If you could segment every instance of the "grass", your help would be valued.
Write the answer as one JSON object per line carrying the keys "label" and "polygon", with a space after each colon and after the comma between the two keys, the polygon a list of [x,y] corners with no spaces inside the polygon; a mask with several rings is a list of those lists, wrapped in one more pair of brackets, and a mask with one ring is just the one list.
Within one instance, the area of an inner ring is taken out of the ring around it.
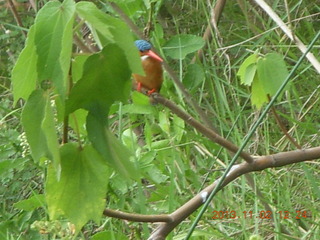
{"label": "grass", "polygon": [[[147,214],[156,214],[172,212],[187,201],[205,186],[221,176],[231,158],[230,154],[195,131],[162,106],[155,106],[149,114],[126,113],[114,115],[112,121],[115,132],[129,148],[134,149],[137,163],[144,169],[143,183],[129,182],[125,181],[115,173],[110,179],[108,199],[108,208]],[[256,186],[252,189],[244,175],[218,193],[206,212],[193,235],[193,239],[248,239],[254,235],[259,235],[263,239],[318,239],[320,235],[319,222],[319,182],[320,168],[316,160],[250,174]],[[240,65],[248,55],[257,50],[264,54],[274,51],[284,55],[290,70],[301,54],[283,35],[273,22],[257,7],[251,7],[247,1],[240,1],[242,9],[232,1],[228,1],[219,24],[219,34],[214,32],[214,38],[205,51],[206,57],[202,63],[198,63],[204,73],[205,79],[198,87],[190,90],[194,98],[207,113],[212,123],[221,135],[227,138],[239,146],[260,114],[248,101],[251,90],[241,85],[236,73]],[[21,144],[17,137],[23,132],[18,122],[20,112],[11,110],[12,98],[9,94],[8,80],[13,62],[9,60],[1,65],[1,93],[0,118],[6,121],[1,121],[1,153],[0,157],[1,169],[5,169],[0,175],[2,185],[0,193],[3,200],[0,210],[2,216],[0,227],[0,232],[7,239],[59,239],[51,236],[41,235],[29,228],[35,220],[47,220],[44,208],[36,209],[30,212],[21,211],[11,206],[16,202],[29,197],[34,191],[43,193],[43,173],[32,161],[29,154],[23,158]],[[308,62],[304,61],[289,90],[276,105],[277,110],[292,135],[304,147],[319,146],[319,116],[318,75]],[[176,0],[171,3],[164,1],[159,11],[160,27],[165,35],[155,32],[152,41],[163,43],[175,34],[184,33],[201,35],[209,21],[210,13],[205,1]],[[246,150],[254,155],[264,155],[296,149],[282,135],[271,113],[256,132]],[[89,238],[101,224],[106,223],[101,229],[111,234],[109,239],[146,239],[154,225],[143,223],[133,223],[107,218],[100,223],[91,223],[86,226],[80,238]],[[295,32],[307,45],[318,30],[317,17],[307,17],[319,10],[315,4],[307,1],[293,1],[288,4]],[[176,92],[171,80],[167,77],[161,93],[179,104],[187,111],[197,117],[195,112]],[[170,235],[169,239],[183,239],[195,218],[196,213],[185,221]],[[182,80],[193,56],[179,62],[168,59]],[[144,128],[146,146],[139,146],[137,137],[130,132],[136,122]],[[234,211],[239,218],[212,219],[214,211]],[[287,21],[287,13],[284,6],[284,2],[279,0],[273,3],[274,10]],[[265,202],[274,210],[275,226],[269,219],[265,219],[266,210]],[[307,217],[298,222],[295,218],[296,211],[307,211]],[[13,43],[15,55],[22,49],[21,41],[18,47],[10,37],[8,43]],[[8,159],[17,164],[6,170],[4,164]],[[290,218],[284,219],[278,211],[290,211]],[[315,56],[319,56],[319,42],[314,51]],[[127,103],[123,103],[122,109],[131,108]],[[286,227],[287,233],[281,233],[281,226]],[[2,55],[6,56],[5,49],[1,49]],[[140,21],[142,29],[145,25]],[[259,190],[263,196],[257,195]]]}

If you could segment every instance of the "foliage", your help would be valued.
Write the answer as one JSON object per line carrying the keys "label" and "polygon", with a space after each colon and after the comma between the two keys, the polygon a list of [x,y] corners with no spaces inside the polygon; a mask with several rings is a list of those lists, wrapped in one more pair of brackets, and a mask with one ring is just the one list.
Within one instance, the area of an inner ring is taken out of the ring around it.
{"label": "foliage", "polygon": [[[0,193],[1,197],[0,220],[0,237],[6,239],[146,239],[154,225],[121,221],[101,216],[105,207],[134,213],[149,214],[169,213],[177,209],[206,185],[220,176],[230,160],[230,155],[216,144],[204,137],[167,109],[159,105],[150,105],[149,98],[136,92],[131,93],[132,102],[127,101],[130,95],[131,72],[141,73],[140,61],[133,43],[134,38],[128,27],[108,4],[66,1],[61,3],[57,1],[39,1],[36,9],[17,5],[24,26],[17,25],[8,6],[1,9],[0,18],[3,31],[1,35],[0,88]],[[210,21],[210,9],[205,1],[147,1],[132,0],[128,1],[113,1],[143,30],[153,14],[150,40],[168,61],[201,108],[206,110],[211,122],[220,134],[239,146],[260,112],[249,104],[250,92],[252,103],[259,108],[266,101],[265,94],[273,95],[284,77],[301,55],[260,9],[240,0],[236,4],[228,0],[218,26],[220,31],[213,34],[212,42],[204,48],[206,60],[193,62],[194,52],[203,47],[202,30]],[[255,186],[252,190],[243,176],[216,195],[212,206],[206,213],[193,237],[197,239],[256,239],[272,237],[279,240],[287,236],[279,230],[284,225],[295,238],[316,239],[319,234],[319,168],[314,161],[252,174]],[[288,130],[303,147],[318,146],[319,110],[318,75],[306,60],[291,85],[275,106]],[[290,12],[294,33],[308,44],[319,28],[314,20],[319,9],[316,4],[306,1],[290,2],[287,10],[283,1],[275,1],[272,6],[286,21]],[[264,155],[295,149],[282,134],[273,118],[267,118],[261,125],[246,150],[254,155]],[[161,93],[197,118],[195,111],[187,103],[167,75]],[[72,38],[85,36],[84,22],[90,30],[94,43],[87,46],[101,50],[95,53],[80,51]],[[266,203],[275,208],[275,227],[271,226],[268,219],[256,218],[266,210]],[[236,212],[238,219],[213,219],[214,210]],[[191,222],[185,221],[174,231],[174,239],[184,238]],[[308,213],[297,222],[293,216],[300,210]],[[289,220],[280,216],[279,211],[291,211]],[[237,80],[237,74],[245,85],[251,85],[251,91]],[[29,28],[27,40],[20,32]],[[314,48],[314,54],[319,57],[319,48]],[[136,129],[142,129],[143,134],[135,134]],[[12,95],[10,89],[10,76],[12,83]],[[279,82],[270,84],[276,78]]]}
{"label": "foliage", "polygon": [[252,86],[251,102],[259,109],[261,108],[262,104],[268,101],[268,97],[266,96],[272,97],[278,90],[283,82],[287,78],[288,72],[285,63],[280,54],[274,53],[268,53],[265,57],[261,58],[256,53],[246,58],[242,65],[241,65],[237,74],[240,78],[242,84]]}

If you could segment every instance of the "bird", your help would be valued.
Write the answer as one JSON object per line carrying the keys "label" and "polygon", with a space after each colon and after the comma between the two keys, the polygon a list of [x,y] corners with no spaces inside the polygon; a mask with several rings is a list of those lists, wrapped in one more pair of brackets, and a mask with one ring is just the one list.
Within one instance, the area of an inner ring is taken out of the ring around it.
{"label": "bird", "polygon": [[147,94],[149,95],[155,92],[159,92],[163,81],[163,72],[162,65],[163,59],[151,50],[152,46],[148,41],[144,40],[135,40],[135,44],[138,49],[140,53],[142,65],[145,75],[144,76],[137,74],[133,74],[133,78],[134,82],[133,83],[137,91],[141,92],[143,87],[147,90]]}

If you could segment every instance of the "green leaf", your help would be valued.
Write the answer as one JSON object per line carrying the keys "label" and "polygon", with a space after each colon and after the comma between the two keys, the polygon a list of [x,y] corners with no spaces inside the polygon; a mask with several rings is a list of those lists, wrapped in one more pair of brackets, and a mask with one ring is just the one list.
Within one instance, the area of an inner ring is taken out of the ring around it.
{"label": "green leaf", "polygon": [[277,91],[279,89],[283,82],[286,78],[288,74],[288,71],[285,63],[282,56],[276,53],[268,53],[264,58],[260,58],[258,61],[257,66],[257,71],[259,78],[259,80],[266,94],[273,96]]}
{"label": "green leaf", "polygon": [[123,177],[128,178],[138,179],[138,175],[137,170],[133,164],[130,160],[131,154],[128,149],[123,146],[112,134],[107,128],[107,118],[96,113],[89,112],[87,119],[87,126],[88,136],[94,147],[109,164],[117,170]]}
{"label": "green leaf", "polygon": [[260,81],[256,74],[256,76],[253,81],[252,86],[252,90],[251,99],[252,105],[255,105],[259,110],[262,106],[262,105],[268,101],[267,95]]}
{"label": "green leaf", "polygon": [[240,77],[241,84],[251,86],[255,73],[256,68],[253,66],[256,66],[258,58],[258,54],[256,52],[245,59],[243,63],[241,65],[236,75]]}
{"label": "green leaf", "polygon": [[205,75],[203,69],[200,65],[196,64],[191,64],[189,65],[188,65],[186,74],[183,79],[183,82],[188,89],[193,89],[199,86],[205,79]]}
{"label": "green leaf", "polygon": [[134,104],[139,105],[150,105],[150,98],[144,94],[141,93],[137,91],[133,91],[131,95],[132,100]]}
{"label": "green leaf", "polygon": [[34,43],[35,29],[33,25],[28,32],[28,37],[26,41],[25,47],[20,54],[16,63],[12,71],[12,80],[13,88],[14,106],[20,98],[25,100],[29,97],[33,90],[35,90],[38,76],[37,69],[37,63],[38,57],[36,53],[36,49]]}
{"label": "green leaf", "polygon": [[87,59],[88,59],[89,55],[78,55],[80,56],[76,56],[72,62],[72,77],[73,83],[77,82],[82,77],[83,73],[83,67]]}
{"label": "green leaf", "polygon": [[61,146],[61,168],[62,168],[60,181],[57,181],[56,176],[56,172],[52,165],[48,167],[48,173],[46,185],[46,197],[50,218],[55,219],[59,218],[62,215],[66,216],[75,225],[78,232],[84,224],[91,220],[98,222],[105,206],[105,198],[107,189],[109,174],[108,167],[105,162],[97,152],[90,145],[86,146],[82,149],[71,143]]}
{"label": "green leaf", "polygon": [[155,112],[155,111],[154,107],[149,104],[149,105],[130,104],[129,104],[128,105],[124,105],[122,109],[122,114],[128,114],[126,113],[135,114],[141,114],[145,115],[154,114]]}
{"label": "green leaf", "polygon": [[164,45],[163,49],[166,55],[167,55],[174,59],[183,59],[185,58],[187,54],[194,52],[202,48],[205,44],[204,40],[200,37],[194,35],[184,34],[180,34],[182,35],[177,35],[173,37]]}
{"label": "green leaf", "polygon": [[183,120],[179,117],[178,117],[175,115],[173,115],[173,126],[175,135],[174,139],[176,144],[180,143],[181,140],[185,131],[184,128],[185,130],[185,124],[184,120]]}
{"label": "green leaf", "polygon": [[48,147],[46,143],[46,137],[42,129],[42,120],[44,119],[47,100],[45,94],[42,90],[35,90],[30,96],[23,109],[22,114],[22,123],[31,151],[32,158],[36,161],[40,161],[41,158],[48,155]]}
{"label": "green leaf", "polygon": [[243,79],[241,83],[248,86],[252,86],[251,85],[255,77],[257,70],[257,66],[256,64],[253,64],[249,65],[246,69]]}
{"label": "green leaf", "polygon": [[71,54],[73,37],[73,33],[72,29],[73,25],[75,9],[75,4],[73,0],[66,0],[62,3],[55,1],[50,1],[39,11],[35,23],[35,37],[34,41],[36,46],[36,50],[38,55],[37,69],[40,81],[49,79],[53,81],[59,93],[63,98],[66,90],[66,82],[69,69]]}
{"label": "green leaf", "polygon": [[70,127],[76,132],[85,136],[87,135],[87,132],[85,127],[86,119],[88,113],[87,111],[82,109],[79,109],[77,110],[71,114],[70,113],[69,121]]}
{"label": "green leaf", "polygon": [[120,232],[117,232],[116,235],[116,237],[114,231],[110,230],[108,231],[106,231],[97,233],[90,238],[92,240],[101,240],[112,239],[123,240],[127,240],[128,238],[127,236]]}
{"label": "green leaf", "polygon": [[107,15],[101,11],[92,3],[83,1],[76,4],[77,14],[82,18],[91,25],[92,30],[97,30],[98,34],[101,38],[95,40],[102,42],[102,47],[108,44],[112,43],[116,43],[123,51],[127,59],[130,68],[132,72],[143,75],[144,73],[142,68],[139,54],[137,49],[134,44],[134,40],[130,30],[126,24],[120,20],[116,18]]}
{"label": "green leaf", "polygon": [[36,209],[37,208],[41,207],[45,205],[45,196],[42,194],[36,194],[34,195],[28,199],[20,201],[14,204],[14,207],[19,209],[21,210],[28,211],[32,211]]}
{"label": "green leaf", "polygon": [[101,52],[94,54],[87,59],[85,63],[82,78],[75,84],[70,93],[69,98],[66,103],[66,113],[68,114],[80,108],[95,111],[99,110],[101,113],[106,115],[111,104],[116,101],[126,101],[129,96],[131,85],[131,75],[126,58],[122,50],[115,44],[108,44]]}

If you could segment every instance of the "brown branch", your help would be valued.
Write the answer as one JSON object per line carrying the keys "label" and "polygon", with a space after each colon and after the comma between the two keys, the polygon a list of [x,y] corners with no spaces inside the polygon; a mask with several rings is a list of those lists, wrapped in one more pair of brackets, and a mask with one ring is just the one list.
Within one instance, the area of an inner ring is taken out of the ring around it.
{"label": "brown branch", "polygon": [[[271,110],[279,127],[288,140],[296,147],[299,149],[303,149],[302,148],[294,139],[288,132],[282,122],[279,116],[276,111],[275,107],[273,106],[272,105]],[[269,101],[271,101],[271,99],[270,95],[266,96],[268,97]]]}
{"label": "brown branch", "polygon": [[173,220],[171,216],[166,214],[158,215],[148,215],[138,214],[126,213],[121,211],[108,209],[105,209],[103,212],[104,215],[107,216],[119,219],[122,219],[130,221],[139,222],[164,222],[169,223],[173,222]]}
{"label": "brown branch", "polygon": [[73,38],[74,42],[80,50],[84,53],[93,53],[93,52],[89,47],[85,45],[79,37],[75,34]]}
{"label": "brown branch", "polygon": [[[236,153],[237,152],[239,148],[231,142],[222,137],[212,130],[199,122],[187,113],[185,112],[174,103],[168,99],[165,98],[158,93],[154,93],[150,96],[154,101],[159,103],[167,107],[174,113],[181,118],[187,123],[192,126],[198,131],[207,137],[214,142],[222,146],[228,150],[234,153]],[[240,155],[243,159],[249,163],[253,163],[253,159],[250,154],[243,151]]]}
{"label": "brown branch", "polygon": [[[11,1],[13,0],[7,0],[9,8],[10,8],[10,10],[12,13],[15,19],[15,20],[19,27],[23,28],[23,25],[20,17],[13,2]],[[22,30],[21,30],[24,36],[26,37],[27,35],[26,31]]]}
{"label": "brown branch", "polygon": [[[242,175],[251,172],[256,171],[260,171],[268,168],[281,167],[286,165],[320,158],[320,147],[316,147],[303,150],[296,150],[287,152],[279,153],[272,155],[264,156],[257,158],[250,164],[246,162],[233,166],[233,167],[225,179],[219,190]],[[178,225],[195,211],[206,201],[206,197],[209,196],[219,181],[219,178],[213,183],[207,187],[170,215],[173,219],[173,222],[169,223],[163,223],[157,227],[149,238],[149,240],[164,240],[169,233]]]}

